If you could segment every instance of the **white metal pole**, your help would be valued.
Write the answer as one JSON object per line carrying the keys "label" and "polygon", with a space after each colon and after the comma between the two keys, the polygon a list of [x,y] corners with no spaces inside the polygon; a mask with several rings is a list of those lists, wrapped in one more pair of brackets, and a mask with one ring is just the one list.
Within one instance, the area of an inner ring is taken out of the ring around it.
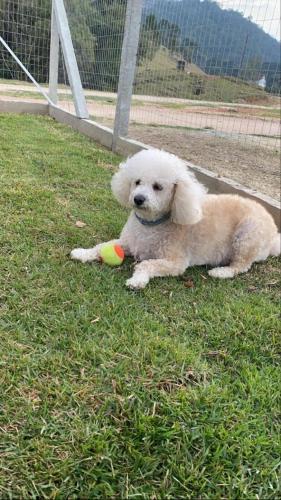
{"label": "white metal pole", "polygon": [[57,105],[58,97],[58,77],[59,55],[59,37],[55,15],[54,4],[54,0],[52,2],[51,30],[50,52],[49,73],[49,96],[52,101]]}
{"label": "white metal pole", "polygon": [[12,56],[26,74],[31,81],[32,81],[39,91],[46,99],[51,105],[55,105],[43,88],[40,85],[34,78],[30,73],[28,70],[18,58],[11,48],[9,46],[1,36],[0,37],[0,41]]}
{"label": "white metal pole", "polygon": [[116,149],[116,142],[118,137],[127,135],[128,131],[131,101],[137,54],[141,21],[143,0],[128,0],[127,5],[126,16],[122,49],[121,60],[119,75],[118,91],[114,127],[112,149]]}
{"label": "white metal pole", "polygon": [[74,50],[64,4],[63,0],[54,0],[54,8],[57,27],[62,48],[68,76],[74,100],[76,115],[80,118],[88,118],[89,115],[83,90],[79,72]]}

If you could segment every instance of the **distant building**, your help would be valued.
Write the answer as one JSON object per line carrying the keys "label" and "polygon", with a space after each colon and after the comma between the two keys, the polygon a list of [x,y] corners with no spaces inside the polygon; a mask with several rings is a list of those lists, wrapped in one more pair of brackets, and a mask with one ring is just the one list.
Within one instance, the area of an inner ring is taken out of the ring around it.
{"label": "distant building", "polygon": [[266,87],[266,81],[265,74],[261,79],[256,82],[257,85],[261,88],[265,89]]}
{"label": "distant building", "polygon": [[186,61],[184,60],[178,60],[177,63],[177,69],[183,71],[185,70]]}

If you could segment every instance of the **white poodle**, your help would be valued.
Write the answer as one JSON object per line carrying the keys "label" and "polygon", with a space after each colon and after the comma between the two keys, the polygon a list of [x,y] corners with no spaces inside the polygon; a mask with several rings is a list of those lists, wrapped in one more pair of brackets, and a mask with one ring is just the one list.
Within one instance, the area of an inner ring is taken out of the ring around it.
{"label": "white poodle", "polygon": [[[182,274],[188,267],[196,265],[208,265],[215,266],[209,272],[210,276],[220,278],[231,278],[238,274],[249,270],[253,262],[265,260],[270,255],[279,256],[281,239],[271,215],[259,204],[251,200],[234,195],[207,195],[205,189],[187,169],[184,162],[172,154],[162,151],[151,149],[139,152],[126,161],[112,179],[112,191],[119,202],[132,210],[127,222],[122,231],[119,239],[111,241],[122,246],[126,255],[132,255],[137,262],[133,275],[126,283],[130,288],[137,289],[144,288],[151,278],[170,275],[175,276]],[[74,249],[71,253],[71,257],[82,262],[100,260],[100,250],[103,244],[99,244],[91,249]]]}

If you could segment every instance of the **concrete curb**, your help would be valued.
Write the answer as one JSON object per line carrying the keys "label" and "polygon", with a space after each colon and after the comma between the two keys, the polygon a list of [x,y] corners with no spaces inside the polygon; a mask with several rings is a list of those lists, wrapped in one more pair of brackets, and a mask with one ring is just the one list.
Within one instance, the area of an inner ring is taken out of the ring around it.
{"label": "concrete curb", "polygon": [[0,99],[0,113],[9,113],[24,114],[22,113],[30,114],[34,114],[49,115],[49,108],[48,104],[42,103],[37,103],[26,101],[16,101],[8,100],[10,101]]}

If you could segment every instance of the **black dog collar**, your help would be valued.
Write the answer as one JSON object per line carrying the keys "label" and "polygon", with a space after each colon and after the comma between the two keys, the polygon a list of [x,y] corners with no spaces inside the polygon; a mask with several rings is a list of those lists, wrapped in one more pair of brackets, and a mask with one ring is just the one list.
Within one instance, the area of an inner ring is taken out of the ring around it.
{"label": "black dog collar", "polygon": [[172,212],[169,212],[165,214],[158,219],[154,220],[148,220],[141,218],[135,211],[135,215],[137,219],[142,225],[149,226],[155,226],[167,221],[168,220],[170,219],[171,213]]}

